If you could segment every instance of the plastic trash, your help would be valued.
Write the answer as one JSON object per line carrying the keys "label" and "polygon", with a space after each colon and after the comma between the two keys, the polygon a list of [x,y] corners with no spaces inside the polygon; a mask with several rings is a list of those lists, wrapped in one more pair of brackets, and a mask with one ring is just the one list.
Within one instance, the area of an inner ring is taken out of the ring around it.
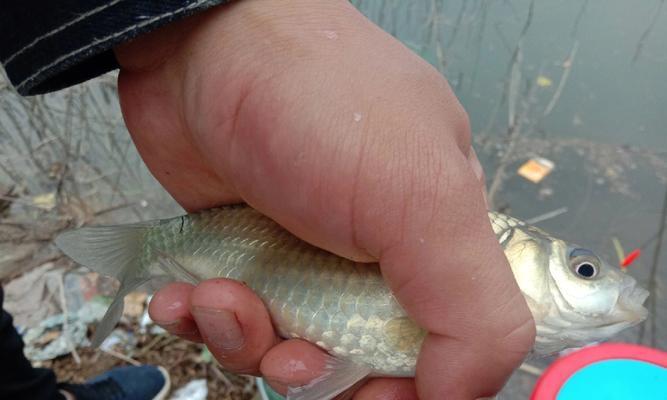
{"label": "plastic trash", "polygon": [[534,183],[538,183],[551,173],[555,166],[554,162],[545,158],[539,157],[533,157],[522,165],[520,167],[516,173],[521,176],[530,181]]}
{"label": "plastic trash", "polygon": [[106,311],[108,305],[101,302],[94,301],[85,304],[77,313],[68,314],[66,322],[64,314],[58,314],[45,319],[36,327],[27,329],[22,337],[25,343],[24,351],[27,358],[33,361],[39,361],[50,360],[62,355],[70,353],[74,348],[90,345],[87,336],[88,325],[100,320]]}
{"label": "plastic trash", "polygon": [[170,400],[205,400],[208,394],[208,390],[205,379],[196,379],[198,380],[193,380],[188,383],[175,391],[170,398]]}

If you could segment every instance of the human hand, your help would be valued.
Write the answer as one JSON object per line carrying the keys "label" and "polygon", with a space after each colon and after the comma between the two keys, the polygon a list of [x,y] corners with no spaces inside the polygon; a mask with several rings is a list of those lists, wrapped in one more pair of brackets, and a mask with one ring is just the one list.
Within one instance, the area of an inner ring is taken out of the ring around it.
{"label": "human hand", "polygon": [[[226,5],[166,27],[115,49],[120,64],[119,93],[124,117],[137,148],[153,174],[185,209],[192,211],[243,200],[306,241],[347,258],[362,261],[378,261],[386,281],[411,318],[428,331],[417,365],[416,379],[372,379],[356,394],[355,399],[391,398],[470,399],[496,393],[533,344],[534,323],[490,226],[482,194],[483,181],[480,166],[471,148],[467,116],[439,73],[365,18],[345,0],[311,1],[246,0]],[[304,341],[278,339],[262,302],[242,284],[218,278],[198,285],[174,284],[158,292],[150,305],[151,316],[167,330],[190,340],[204,341],[221,364],[231,371],[265,375],[278,391],[310,381],[322,373],[324,352]]]}

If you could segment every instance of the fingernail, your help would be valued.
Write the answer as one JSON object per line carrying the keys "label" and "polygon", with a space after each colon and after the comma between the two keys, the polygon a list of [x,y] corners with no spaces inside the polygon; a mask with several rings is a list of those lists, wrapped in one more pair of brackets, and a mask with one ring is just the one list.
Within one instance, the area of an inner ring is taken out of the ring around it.
{"label": "fingernail", "polygon": [[180,318],[173,321],[153,321],[159,326],[173,334],[178,335],[197,335],[199,334],[198,330],[194,327],[190,329],[183,329],[184,326],[190,326],[194,325],[191,320],[186,322],[184,319]]}
{"label": "fingernail", "polygon": [[243,346],[245,339],[242,330],[234,313],[226,310],[208,308],[204,307],[193,307],[191,310],[201,334],[208,343],[217,347],[223,350],[232,351],[237,350]]}

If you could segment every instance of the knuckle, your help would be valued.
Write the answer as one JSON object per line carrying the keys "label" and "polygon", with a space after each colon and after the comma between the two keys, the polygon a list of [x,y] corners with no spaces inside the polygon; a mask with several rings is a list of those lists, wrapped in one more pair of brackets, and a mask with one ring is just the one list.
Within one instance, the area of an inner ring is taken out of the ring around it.
{"label": "knuckle", "polygon": [[429,99],[429,105],[424,104],[424,110],[428,109],[437,114],[440,127],[445,127],[447,136],[455,140],[460,150],[466,155],[471,145],[471,127],[469,115],[459,101],[443,76],[436,69],[430,69],[431,73],[424,74],[419,85],[415,85],[422,89],[415,97],[423,99]]}
{"label": "knuckle", "polygon": [[213,353],[216,359],[225,370],[238,374],[243,374],[248,375],[259,376],[260,372],[260,367],[261,357],[258,357],[245,351],[237,353],[232,353],[216,351],[214,349]]}
{"label": "knuckle", "polygon": [[518,363],[532,350],[536,333],[536,328],[535,323],[530,313],[522,313],[520,318],[515,318],[514,321],[505,327],[505,333],[501,334],[497,341],[500,346],[510,358],[509,361],[513,363]]}

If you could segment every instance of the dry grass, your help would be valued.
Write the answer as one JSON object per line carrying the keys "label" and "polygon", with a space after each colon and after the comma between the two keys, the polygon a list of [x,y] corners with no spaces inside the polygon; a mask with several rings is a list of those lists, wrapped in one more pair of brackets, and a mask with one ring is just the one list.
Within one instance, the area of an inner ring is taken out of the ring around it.
{"label": "dry grass", "polygon": [[[89,82],[54,94],[23,98],[8,84],[5,76],[0,76],[0,252],[6,254],[10,250],[23,256],[13,259],[0,259],[0,279],[27,269],[57,255],[50,244],[53,237],[62,229],[93,223],[109,221],[118,222],[151,218],[176,212],[177,208],[148,172],[138,156],[127,133],[119,110],[114,75],[107,75]],[[30,248],[30,257],[25,257],[20,248]]]}
{"label": "dry grass", "polygon": [[[0,75],[0,281],[6,282],[50,260],[66,267],[72,265],[52,244],[53,239],[61,230],[93,223],[119,223],[173,215],[180,210],[149,173],[141,161],[126,131],[118,105],[114,75],[108,75],[57,93],[27,98],[22,97],[8,84],[4,75]],[[128,355],[141,363],[161,364],[171,372],[173,388],[177,388],[194,379],[207,378],[210,398],[233,400],[251,399],[255,393],[252,379],[224,373],[213,362],[201,360],[202,345],[183,341],[165,335],[137,334],[138,344]],[[54,369],[60,380],[79,382],[116,366],[128,364],[123,360],[96,349],[85,348],[40,365]],[[136,332],[136,326],[128,326],[129,331]]]}
{"label": "dry grass", "polygon": [[[172,381],[172,390],[180,387],[195,379],[207,379],[208,398],[224,400],[249,400],[253,398],[256,392],[253,379],[249,377],[239,376],[225,372],[212,361],[201,358],[204,345],[184,341],[172,336],[144,334],[138,336],[138,343],[131,357],[142,364],[162,365],[168,370]],[[41,364],[43,367],[52,368],[60,381],[75,382],[82,382],[115,367],[129,365],[126,361],[97,349],[86,348],[79,350],[80,358],[79,364],[70,354]]]}

